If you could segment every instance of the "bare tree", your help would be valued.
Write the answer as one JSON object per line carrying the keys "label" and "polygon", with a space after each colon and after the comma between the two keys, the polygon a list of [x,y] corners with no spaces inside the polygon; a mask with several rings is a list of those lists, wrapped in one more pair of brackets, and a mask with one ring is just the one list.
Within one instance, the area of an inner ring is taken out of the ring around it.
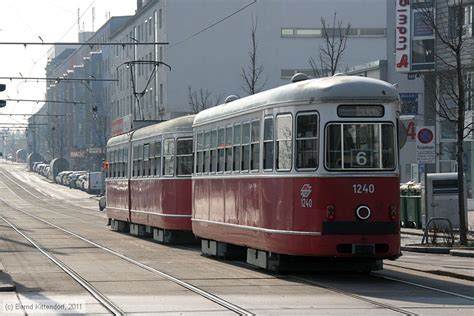
{"label": "bare tree", "polygon": [[322,29],[322,36],[325,44],[319,46],[319,53],[317,59],[310,57],[309,60],[310,67],[312,68],[314,77],[322,77],[331,76],[335,74],[339,67],[340,62],[344,54],[351,25],[348,22],[345,27],[343,20],[337,19],[337,12],[334,12],[333,20],[331,24],[328,23],[325,18],[321,17]]}
{"label": "bare tree", "polygon": [[267,81],[267,77],[264,76],[264,70],[263,65],[258,65],[258,46],[256,38],[256,35],[258,23],[258,15],[255,21],[252,17],[251,40],[252,44],[251,49],[248,53],[250,62],[247,67],[241,67],[241,75],[244,82],[242,88],[247,94],[252,95],[261,91],[265,85]]}
{"label": "bare tree", "polygon": [[193,113],[197,113],[203,110],[220,104],[221,98],[222,97],[218,96],[212,97],[211,92],[202,88],[198,91],[194,91],[191,86],[188,86],[188,103],[190,106]]}
{"label": "bare tree", "polygon": [[466,54],[472,50],[472,40],[467,35],[471,31],[471,26],[465,20],[465,14],[466,0],[445,0],[445,3],[435,2],[438,6],[437,10],[447,10],[449,14],[441,16],[436,17],[431,9],[423,9],[423,18],[426,24],[432,28],[436,38],[435,61],[436,91],[432,92],[436,102],[436,113],[443,119],[453,123],[456,127],[456,159],[458,167],[459,205],[460,245],[467,245],[467,229],[465,212],[464,173],[464,139],[472,133],[473,129],[472,123],[468,124],[465,123],[467,103],[471,100],[466,92],[469,91],[468,66],[472,67],[471,56]]}

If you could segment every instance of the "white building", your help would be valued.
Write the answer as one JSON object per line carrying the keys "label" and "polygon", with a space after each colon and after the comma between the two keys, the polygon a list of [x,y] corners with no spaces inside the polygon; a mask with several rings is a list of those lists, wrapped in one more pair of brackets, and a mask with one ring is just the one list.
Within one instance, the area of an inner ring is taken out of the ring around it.
{"label": "white building", "polygon": [[[241,69],[249,65],[252,21],[257,21],[257,64],[263,66],[265,81],[264,90],[287,83],[295,72],[310,72],[309,57],[318,58],[319,48],[324,42],[321,36],[321,17],[331,24],[335,13],[344,26],[349,22],[351,29],[346,50],[339,66],[341,73],[350,66],[386,58],[386,34],[387,0],[373,0],[257,0],[235,0],[231,1],[209,0],[137,0],[137,13],[119,30],[111,36],[110,41],[127,43],[134,42],[167,42],[169,45],[142,45],[115,47],[115,54],[106,65],[112,75],[118,74],[119,82],[108,89],[107,96],[112,118],[112,134],[120,134],[132,128],[132,122],[140,120],[166,120],[192,111],[189,101],[189,91],[209,93],[212,100],[218,99],[222,102],[228,95],[245,96]],[[156,76],[151,76],[154,67],[149,63],[126,63],[133,61],[160,61],[169,65],[171,70],[161,64],[157,69]],[[135,96],[132,87],[132,76],[135,87]]]}

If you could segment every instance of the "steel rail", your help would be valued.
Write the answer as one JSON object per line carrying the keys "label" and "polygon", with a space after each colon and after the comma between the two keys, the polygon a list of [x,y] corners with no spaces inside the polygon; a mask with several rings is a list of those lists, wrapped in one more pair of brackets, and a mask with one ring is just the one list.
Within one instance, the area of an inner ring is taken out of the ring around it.
{"label": "steel rail", "polygon": [[[397,278],[386,276],[384,276],[374,272],[371,272],[371,275],[378,278],[382,278],[388,280],[405,284],[437,292],[450,295],[464,299],[474,301],[474,297],[456,293],[424,285],[408,281],[402,280]],[[396,267],[399,268],[403,269],[403,267]]]}
{"label": "steel rail", "polygon": [[[32,197],[37,199],[44,203],[51,205],[58,208],[62,208],[65,206],[59,206],[54,203],[44,200],[40,197],[35,195],[31,191],[19,184],[10,177],[9,177],[4,173],[8,172],[3,169],[1,174],[4,176],[7,181],[9,181],[23,190]],[[82,209],[80,210],[75,211],[81,213],[88,215],[91,215],[100,218],[104,218],[101,214],[85,208],[66,202],[64,202],[71,205],[77,208],[78,208]],[[46,210],[54,213],[69,216],[71,216],[66,214],[54,211],[48,209],[44,209]],[[19,199],[24,199],[21,197],[9,187],[8,188],[12,193],[16,195]],[[65,203],[59,200],[56,202],[61,203]],[[39,191],[39,193],[45,194],[43,192]],[[77,219],[76,217],[73,218]]]}
{"label": "steel rail", "polygon": [[0,219],[1,219],[20,235],[51,261],[72,278],[78,283],[88,292],[101,304],[114,315],[125,315],[127,314],[108,298],[94,287],[94,286],[84,279],[65,264],[40,246],[34,241],[30,238],[17,227],[12,223],[4,217],[0,215]]}
{"label": "steel rail", "polygon": [[336,293],[356,299],[380,307],[384,309],[388,309],[401,314],[409,316],[420,315],[414,312],[401,308],[394,305],[383,303],[355,294],[342,290],[310,280],[295,276],[288,276],[288,277],[307,283],[315,285],[319,287],[328,291]]}
{"label": "steel rail", "polygon": [[138,261],[100,244],[86,238],[80,235],[41,218],[29,212],[14,207],[4,200],[0,198],[0,200],[9,207],[57,229],[67,234],[75,237],[95,247],[103,250],[122,259],[146,270],[156,274],[197,294],[234,312],[239,315],[255,315],[255,314],[223,299],[207,291],[201,289],[189,283],[179,279],[167,273],[154,268]]}
{"label": "steel rail", "polygon": [[[95,247],[103,250],[143,269],[156,274],[197,294],[239,315],[255,315],[255,314],[239,306],[229,302],[221,298],[220,297],[193,285],[169,274],[149,266],[107,247],[95,242],[80,235],[57,225],[28,212],[20,209],[13,206],[2,198],[0,200],[9,207],[53,227],[79,239]],[[22,189],[26,191],[27,190],[18,185]],[[66,215],[71,217],[70,215]]]}

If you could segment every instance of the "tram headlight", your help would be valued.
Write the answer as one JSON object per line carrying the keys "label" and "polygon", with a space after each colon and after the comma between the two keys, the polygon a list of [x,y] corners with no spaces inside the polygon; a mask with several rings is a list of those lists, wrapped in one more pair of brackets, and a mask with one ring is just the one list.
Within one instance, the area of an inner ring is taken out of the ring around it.
{"label": "tram headlight", "polygon": [[356,211],[356,215],[358,219],[363,220],[368,220],[371,215],[371,211],[369,207],[365,205],[361,205],[357,207]]}

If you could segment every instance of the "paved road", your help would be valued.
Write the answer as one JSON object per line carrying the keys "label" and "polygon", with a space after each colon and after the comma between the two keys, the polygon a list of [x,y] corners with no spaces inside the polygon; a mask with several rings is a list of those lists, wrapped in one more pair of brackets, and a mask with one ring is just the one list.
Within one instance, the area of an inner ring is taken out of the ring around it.
{"label": "paved road", "polygon": [[[474,282],[405,269],[404,264],[420,261],[431,265],[441,257],[411,257],[407,254],[393,264],[400,262],[399,266],[386,265],[386,269],[369,275],[330,273],[287,275],[270,274],[238,262],[225,262],[202,257],[196,247],[172,247],[110,231],[103,213],[99,212],[92,196],[51,183],[36,174],[27,172],[19,165],[0,165],[0,215],[44,250],[63,264],[124,313],[136,314],[259,314],[389,315],[393,314],[470,315],[474,314]],[[26,308],[31,301],[52,302],[79,304],[81,312],[110,314],[110,310],[72,277],[68,275],[4,221],[0,219],[0,258],[6,272],[11,275],[17,287],[16,293],[0,293],[3,311],[14,302]],[[450,266],[460,265],[466,258],[451,258]],[[208,293],[208,297],[191,289],[189,285]],[[108,250],[100,249],[97,245],[105,246]],[[30,314],[36,311],[21,310]],[[171,281],[174,276],[178,282]]]}

